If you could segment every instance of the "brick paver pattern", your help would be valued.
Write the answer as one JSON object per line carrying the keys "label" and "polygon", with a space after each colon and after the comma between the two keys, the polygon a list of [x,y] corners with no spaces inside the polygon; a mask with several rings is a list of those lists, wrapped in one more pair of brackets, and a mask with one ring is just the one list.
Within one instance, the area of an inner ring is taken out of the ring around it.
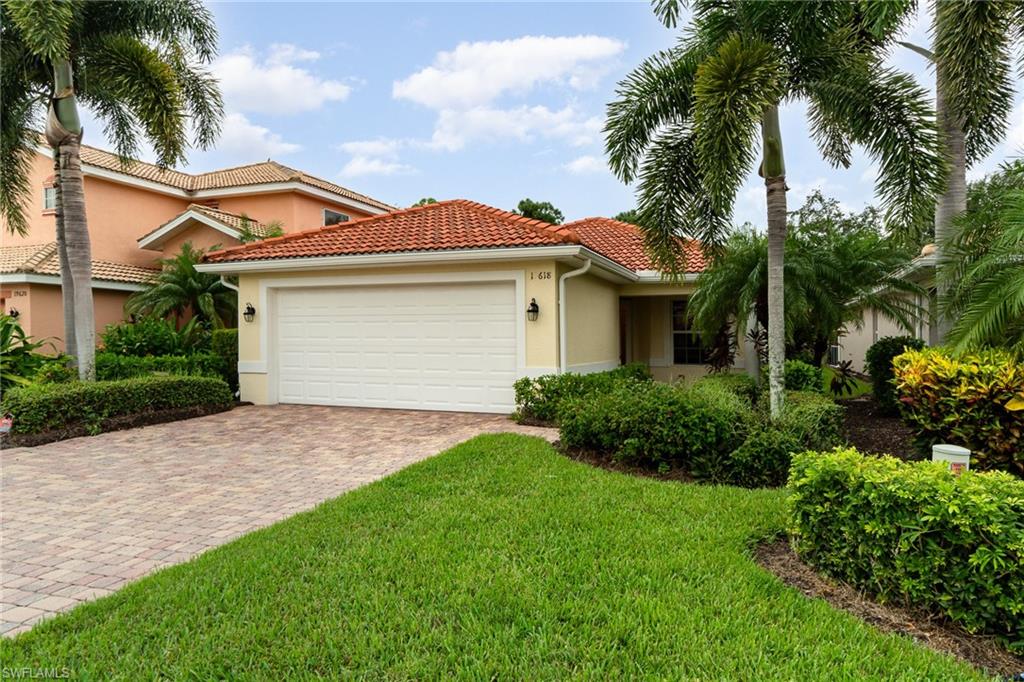
{"label": "brick paver pattern", "polygon": [[554,438],[554,430],[519,426],[500,415],[281,405],[243,407],[211,416],[76,439],[30,448],[11,448],[0,453],[0,634],[14,635],[46,617],[107,594],[148,573],[181,562],[250,531],[275,522],[393,472],[480,433],[509,431]]}

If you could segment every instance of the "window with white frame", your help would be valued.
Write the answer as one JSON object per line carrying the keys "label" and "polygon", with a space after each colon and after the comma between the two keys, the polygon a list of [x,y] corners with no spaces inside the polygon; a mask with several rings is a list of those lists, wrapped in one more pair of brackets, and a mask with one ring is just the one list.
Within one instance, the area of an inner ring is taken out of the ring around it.
{"label": "window with white frame", "polygon": [[673,349],[673,364],[679,365],[694,364],[706,364],[706,354],[700,334],[693,329],[691,316],[688,311],[688,300],[684,299],[672,300],[671,315],[671,322]]}
{"label": "window with white frame", "polygon": [[323,211],[323,225],[325,226],[334,225],[350,221],[350,216],[340,212],[325,208]]}
{"label": "window with white frame", "polygon": [[44,187],[43,194],[43,210],[47,211],[56,209],[56,187]]}

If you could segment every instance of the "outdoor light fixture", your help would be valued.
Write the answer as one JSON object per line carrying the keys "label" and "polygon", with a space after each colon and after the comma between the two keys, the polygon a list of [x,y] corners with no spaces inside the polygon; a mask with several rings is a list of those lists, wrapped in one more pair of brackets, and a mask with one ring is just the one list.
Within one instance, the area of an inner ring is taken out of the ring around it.
{"label": "outdoor light fixture", "polygon": [[528,320],[532,322],[537,320],[539,315],[539,306],[537,303],[535,298],[532,298],[530,303],[526,310],[527,314]]}
{"label": "outdoor light fixture", "polygon": [[256,313],[255,309],[251,303],[247,303],[243,315],[244,319],[247,323],[251,323],[254,319]]}
{"label": "outdoor light fixture", "polygon": [[20,313],[17,308],[11,308],[8,312],[8,314],[11,318],[16,319],[20,316]]}

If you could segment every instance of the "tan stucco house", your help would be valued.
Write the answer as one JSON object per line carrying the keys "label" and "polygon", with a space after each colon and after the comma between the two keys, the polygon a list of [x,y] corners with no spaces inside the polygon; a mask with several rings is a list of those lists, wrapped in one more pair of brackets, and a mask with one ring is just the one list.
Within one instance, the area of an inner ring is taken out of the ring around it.
{"label": "tan stucco house", "polygon": [[[629,361],[647,363],[657,378],[665,380],[702,375],[706,370],[700,338],[690,329],[686,306],[696,275],[705,265],[697,247],[688,247],[686,277],[672,285],[651,267],[637,227],[605,218],[591,218],[563,225],[552,225],[470,201],[454,199],[209,253],[200,270],[238,277],[240,312],[249,309],[251,319],[239,321],[241,398],[261,404],[293,403],[509,413],[514,407],[512,384],[516,379],[563,371],[586,372],[608,369]],[[749,351],[736,358],[741,368]]]}
{"label": "tan stucco house", "polygon": [[[384,213],[394,208],[385,203],[270,160],[206,173],[190,174],[137,161],[124,166],[115,154],[84,145],[81,152],[92,256],[96,330],[123,319],[123,305],[127,297],[155,273],[160,258],[174,255],[187,240],[199,248],[238,246],[243,225],[257,235],[268,223],[277,222],[285,233]],[[53,164],[50,148],[40,145],[33,158],[31,175],[32,199],[25,208],[30,226],[26,236],[12,234],[0,223],[0,310],[15,313],[26,332],[37,339],[51,338],[60,350],[63,330],[59,267],[55,244]]]}

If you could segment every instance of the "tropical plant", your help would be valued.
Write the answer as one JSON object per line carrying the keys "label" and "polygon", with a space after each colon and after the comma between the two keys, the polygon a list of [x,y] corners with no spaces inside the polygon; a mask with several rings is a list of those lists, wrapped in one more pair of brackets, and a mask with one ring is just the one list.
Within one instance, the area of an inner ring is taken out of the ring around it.
{"label": "tropical plant", "polygon": [[160,165],[173,165],[184,161],[190,127],[195,133],[193,143],[205,149],[217,139],[223,105],[216,80],[200,65],[210,62],[215,53],[217,35],[211,12],[198,0],[158,0],[151,2],[41,2],[34,0],[3,0],[0,9],[0,96],[5,109],[0,124],[0,208],[10,231],[26,234],[28,227],[24,212],[29,186],[31,163],[39,138],[34,126],[46,119],[46,140],[53,149],[57,200],[57,235],[64,302],[66,349],[77,361],[80,378],[93,379],[94,335],[90,250],[80,153],[83,132],[79,115],[79,101],[104,123],[106,132],[125,162],[139,151],[141,136],[155,151]]}
{"label": "tropical plant", "polygon": [[179,329],[175,323],[168,319],[152,316],[145,316],[131,321],[107,326],[101,336],[103,350],[121,356],[132,356],[136,357],[182,355],[209,351],[211,346],[211,336],[208,323],[201,321],[196,317],[192,317]]}
{"label": "tropical plant", "polygon": [[45,340],[37,341],[26,335],[23,329],[14,317],[6,314],[0,314],[0,385],[8,383],[28,384],[49,358],[36,351],[51,344]]}
{"label": "tropical plant", "polygon": [[[863,145],[880,166],[877,188],[889,227],[900,232],[915,229],[929,218],[935,195],[942,189],[944,163],[927,93],[906,75],[883,66],[884,46],[897,26],[884,3],[801,3],[743,0],[728,3],[700,0],[691,3],[694,19],[676,47],[648,58],[619,86],[618,97],[608,108],[606,147],[613,171],[625,182],[638,181],[638,204],[647,247],[660,270],[673,277],[685,269],[680,235],[698,239],[713,257],[727,238],[733,202],[745,177],[756,166],[766,185],[767,223],[770,396],[772,417],[782,414],[784,344],[783,261],[787,218],[784,149],[779,120],[780,105],[796,100],[807,101],[811,133],[824,157],[836,166],[850,165],[853,144]],[[676,25],[683,3],[679,0],[655,0],[655,13],[669,28]]]}
{"label": "tropical plant", "polygon": [[955,321],[946,341],[959,350],[988,346],[1005,346],[1024,356],[1024,160],[1016,160],[985,180],[973,183],[968,192],[967,211],[957,218],[953,236],[943,245],[937,274],[946,294],[940,302],[949,320]]}
{"label": "tropical plant", "polygon": [[829,383],[829,390],[832,395],[841,397],[848,394],[852,395],[858,387],[858,381],[853,369],[851,360],[842,360],[833,369],[833,375]]}
{"label": "tropical plant", "polygon": [[253,222],[245,213],[241,213],[241,219],[238,240],[243,244],[261,241],[266,239],[279,237],[284,235],[283,223],[279,220],[274,220],[263,225],[261,229],[257,231],[253,229]]}
{"label": "tropical plant", "polygon": [[[949,167],[947,183],[936,204],[934,226],[934,240],[940,259],[946,243],[955,237],[958,217],[968,209],[966,172],[971,165],[985,157],[1004,138],[1014,99],[1013,55],[1015,42],[1019,50],[1024,42],[1024,5],[1018,2],[977,2],[959,0],[932,3],[934,45],[931,50],[905,41],[900,44],[924,56],[936,69],[936,114],[944,145],[944,154]],[[901,21],[917,10],[917,2],[909,0],[885,4],[885,11],[892,13],[892,21]],[[956,318],[954,309],[944,308],[936,321],[939,342],[943,343]],[[950,281],[937,282],[939,298],[946,298]]]}
{"label": "tropical plant", "polygon": [[236,316],[237,294],[226,286],[216,274],[199,272],[195,266],[202,258],[205,251],[191,247],[191,242],[186,242],[174,258],[161,259],[162,271],[145,289],[132,295],[125,304],[125,309],[128,314],[162,317],[173,315],[177,322],[188,316],[217,328],[232,325]]}
{"label": "tropical plant", "polygon": [[543,221],[552,224],[560,224],[564,221],[564,217],[563,213],[549,202],[540,202],[534,201],[528,198],[525,198],[519,202],[517,209],[513,212],[525,217]]}

